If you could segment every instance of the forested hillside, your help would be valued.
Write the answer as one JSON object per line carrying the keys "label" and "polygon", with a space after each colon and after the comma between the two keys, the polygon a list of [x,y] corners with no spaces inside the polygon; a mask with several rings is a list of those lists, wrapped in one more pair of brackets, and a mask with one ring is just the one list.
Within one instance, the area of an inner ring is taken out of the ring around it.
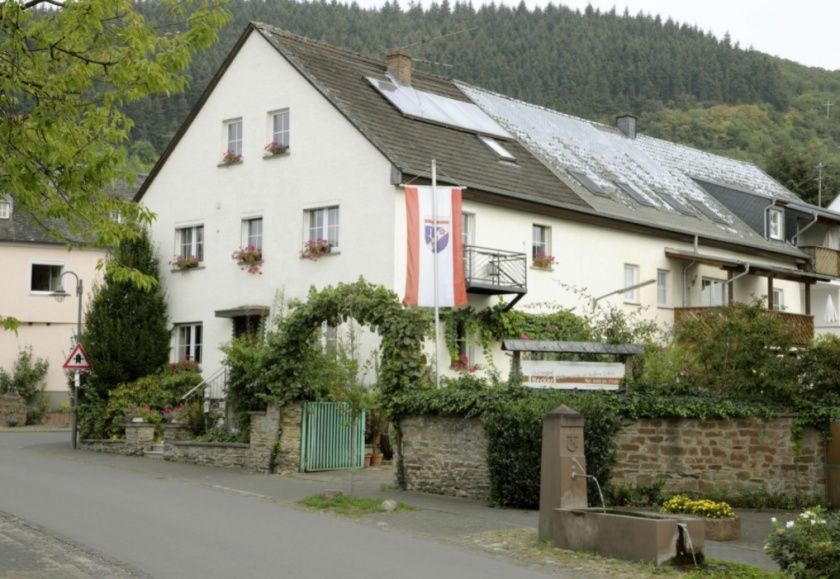
{"label": "forested hillside", "polygon": [[[590,8],[581,13],[561,6],[534,9],[442,3],[425,10],[418,6],[403,11],[395,2],[373,11],[327,2],[300,3],[287,0],[230,0],[233,19],[222,34],[222,41],[193,62],[190,69],[191,87],[185,94],[138,103],[130,112],[136,123],[132,152],[146,163],[163,149],[240,33],[251,20],[266,22],[297,33],[382,59],[389,48],[404,47],[419,61],[416,66],[575,115],[610,122],[617,112],[637,113],[641,132],[732,156],[754,160],[808,200],[817,201],[817,163],[829,165],[823,171],[823,205],[840,189],[840,73],[813,69],[747,49],[694,28],[656,17],[602,12]],[[164,20],[155,0],[140,3],[142,12],[151,20]],[[825,103],[833,100],[839,108],[829,116]]]}

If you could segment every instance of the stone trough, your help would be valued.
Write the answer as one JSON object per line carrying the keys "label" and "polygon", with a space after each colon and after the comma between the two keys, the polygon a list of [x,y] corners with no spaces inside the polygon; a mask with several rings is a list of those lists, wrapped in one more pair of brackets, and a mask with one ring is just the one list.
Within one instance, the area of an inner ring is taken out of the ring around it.
{"label": "stone trough", "polygon": [[549,541],[558,548],[591,552],[604,556],[628,560],[649,562],[658,565],[667,564],[700,564],[704,558],[704,521],[698,518],[587,507],[586,480],[593,477],[586,474],[583,447],[583,417],[568,407],[561,406],[547,415],[543,423],[539,533],[540,539]]}

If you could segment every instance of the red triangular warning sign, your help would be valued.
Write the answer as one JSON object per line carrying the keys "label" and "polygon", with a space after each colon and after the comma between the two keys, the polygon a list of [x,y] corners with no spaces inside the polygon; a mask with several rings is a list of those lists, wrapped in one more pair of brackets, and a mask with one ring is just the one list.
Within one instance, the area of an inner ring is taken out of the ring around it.
{"label": "red triangular warning sign", "polygon": [[63,366],[64,369],[73,370],[93,370],[88,356],[81,343],[77,343],[65,362]]}

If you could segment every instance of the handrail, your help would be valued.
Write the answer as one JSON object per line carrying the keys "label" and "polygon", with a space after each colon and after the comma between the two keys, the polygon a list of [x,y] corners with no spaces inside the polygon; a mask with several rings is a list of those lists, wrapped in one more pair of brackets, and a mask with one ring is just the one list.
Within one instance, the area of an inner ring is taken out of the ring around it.
{"label": "handrail", "polygon": [[181,398],[181,402],[186,402],[192,399],[198,390],[203,388],[205,390],[211,386],[211,382],[217,380],[220,376],[225,375],[225,382],[226,379],[227,366],[222,366],[213,373],[190,390]]}

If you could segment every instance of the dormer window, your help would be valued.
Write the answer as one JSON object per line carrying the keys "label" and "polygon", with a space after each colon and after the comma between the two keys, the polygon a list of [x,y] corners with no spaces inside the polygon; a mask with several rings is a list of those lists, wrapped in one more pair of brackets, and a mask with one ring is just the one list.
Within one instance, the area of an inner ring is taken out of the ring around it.
{"label": "dormer window", "polygon": [[784,214],[783,209],[774,207],[768,210],[768,236],[770,239],[782,241],[784,237]]}
{"label": "dormer window", "polygon": [[12,201],[8,198],[2,198],[0,201],[0,219],[10,219],[12,215]]}
{"label": "dormer window", "polygon": [[508,161],[515,161],[515,157],[500,144],[499,142],[492,138],[484,136],[479,136],[479,138],[482,142],[502,159]]}

